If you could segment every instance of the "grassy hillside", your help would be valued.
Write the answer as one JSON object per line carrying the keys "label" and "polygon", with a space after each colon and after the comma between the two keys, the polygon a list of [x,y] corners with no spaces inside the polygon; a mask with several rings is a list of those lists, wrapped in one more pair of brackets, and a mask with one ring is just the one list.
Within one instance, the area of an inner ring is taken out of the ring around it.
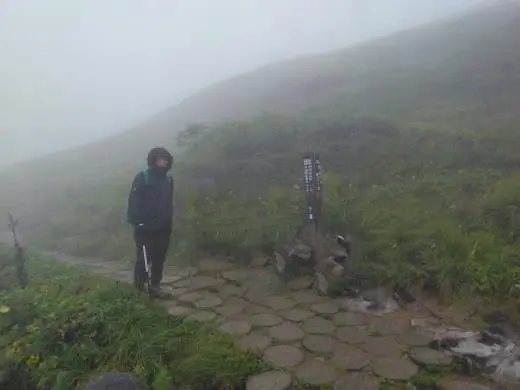
{"label": "grassy hillside", "polygon": [[302,195],[295,185],[299,184],[301,152],[310,148],[320,151],[327,172],[326,191],[327,229],[354,232],[363,271],[380,280],[406,285],[417,284],[450,296],[454,293],[492,297],[510,296],[520,274],[519,216],[520,198],[520,138],[517,130],[520,125],[520,6],[513,4],[480,9],[463,17],[404,32],[371,43],[335,53],[276,64],[211,87],[133,131],[98,144],[8,169],[2,176],[1,212],[10,208],[21,218],[31,244],[82,254],[130,258],[133,252],[129,232],[124,223],[124,209],[130,180],[152,142],[174,147],[176,134],[188,121],[211,122],[209,131],[200,136],[186,137],[175,168],[178,189],[175,250],[184,256],[197,250],[227,252],[246,259],[253,251],[268,251],[282,238],[292,233],[303,221]]}

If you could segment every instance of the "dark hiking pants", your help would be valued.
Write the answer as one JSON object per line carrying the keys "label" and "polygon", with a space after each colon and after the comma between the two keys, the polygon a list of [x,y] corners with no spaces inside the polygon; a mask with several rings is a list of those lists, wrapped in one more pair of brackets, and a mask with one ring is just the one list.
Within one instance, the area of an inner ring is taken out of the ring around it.
{"label": "dark hiking pants", "polygon": [[166,255],[170,242],[170,230],[165,231],[145,232],[136,232],[134,236],[136,245],[137,257],[134,270],[134,280],[136,287],[143,288],[148,278],[145,267],[143,249],[143,244],[146,249],[148,264],[151,268],[151,278],[150,282],[153,287],[158,287],[163,277],[163,271]]}

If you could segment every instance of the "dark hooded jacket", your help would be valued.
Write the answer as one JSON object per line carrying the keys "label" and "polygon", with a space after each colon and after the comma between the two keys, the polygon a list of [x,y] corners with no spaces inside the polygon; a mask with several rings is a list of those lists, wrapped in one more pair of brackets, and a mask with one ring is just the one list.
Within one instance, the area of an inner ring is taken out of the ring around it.
{"label": "dark hooded jacket", "polygon": [[[171,232],[172,227],[173,209],[173,201],[174,183],[172,178],[168,173],[172,166],[173,162],[173,157],[165,148],[153,148],[147,156],[148,169],[137,174],[133,181],[128,201],[128,208],[127,213],[128,221],[136,228],[145,231],[150,231],[167,230]],[[168,163],[166,168],[159,168],[156,164],[156,159],[160,156],[166,158]]]}

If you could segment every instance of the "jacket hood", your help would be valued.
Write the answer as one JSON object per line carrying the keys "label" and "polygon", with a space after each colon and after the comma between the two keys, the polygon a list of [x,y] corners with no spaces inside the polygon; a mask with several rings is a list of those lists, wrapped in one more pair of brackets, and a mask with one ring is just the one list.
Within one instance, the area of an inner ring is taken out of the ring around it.
{"label": "jacket hood", "polygon": [[147,157],[147,164],[150,169],[155,170],[159,167],[156,166],[156,161],[159,156],[167,159],[167,163],[166,172],[167,172],[172,168],[173,162],[173,157],[167,149],[161,147],[157,147],[152,149],[151,149]]}

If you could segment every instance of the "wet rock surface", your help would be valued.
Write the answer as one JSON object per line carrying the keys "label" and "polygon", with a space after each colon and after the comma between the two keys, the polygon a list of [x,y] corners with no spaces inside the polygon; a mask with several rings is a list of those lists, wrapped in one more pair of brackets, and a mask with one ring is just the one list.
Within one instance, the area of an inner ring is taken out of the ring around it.
{"label": "wet rock surface", "polygon": [[288,390],[292,384],[292,380],[290,375],[285,372],[281,371],[272,371],[264,373],[251,377],[246,384],[246,390]]}
{"label": "wet rock surface", "polygon": [[[464,330],[444,327],[426,311],[419,316],[399,310],[391,294],[383,289],[366,291],[353,298],[332,299],[318,294],[309,288],[310,277],[293,278],[281,291],[277,283],[259,282],[259,278],[279,277],[265,265],[265,259],[252,267],[240,268],[221,260],[204,259],[198,268],[165,267],[164,289],[170,293],[170,300],[158,303],[164,306],[171,315],[186,317],[201,322],[216,322],[222,332],[232,335],[239,346],[261,355],[279,369],[250,378],[246,386],[250,390],[293,389],[293,378],[312,385],[328,385],[337,390],[345,389],[374,390],[385,380],[409,381],[420,369],[430,366],[442,366],[447,370],[462,366],[466,368],[463,374],[483,375],[491,380],[514,388],[520,386],[520,348],[509,338],[487,332],[469,332]],[[492,388],[468,378],[458,379],[445,378],[438,383],[438,388],[446,390],[483,390]],[[110,269],[115,278],[129,277],[130,273],[119,265]],[[89,266],[95,272],[107,275],[107,265],[103,263]],[[305,248],[300,247],[301,262],[307,257]],[[270,290],[265,286],[278,286]]]}
{"label": "wet rock surface", "polygon": [[271,364],[276,368],[285,368],[292,367],[296,366],[302,362],[304,358],[304,353],[298,348],[294,346],[288,345],[276,345],[278,346],[273,346],[266,349],[263,356],[265,361]]}
{"label": "wet rock surface", "polygon": [[334,383],[337,379],[339,375],[338,371],[333,367],[322,360],[317,359],[313,359],[303,363],[297,368],[295,372],[295,376],[301,381],[306,384],[313,385],[328,385]]}
{"label": "wet rock surface", "polygon": [[372,365],[373,372],[378,376],[384,378],[395,380],[407,380],[411,378],[418,373],[418,367],[406,358],[384,357],[380,357],[373,360]]}

